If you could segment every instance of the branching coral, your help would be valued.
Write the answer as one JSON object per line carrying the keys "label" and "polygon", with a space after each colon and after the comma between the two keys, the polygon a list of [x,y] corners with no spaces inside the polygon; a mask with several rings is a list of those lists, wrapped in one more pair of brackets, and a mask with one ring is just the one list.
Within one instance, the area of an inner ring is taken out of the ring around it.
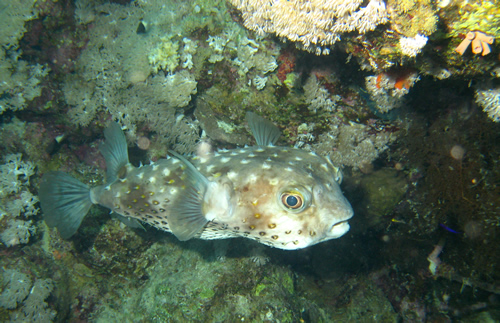
{"label": "branching coral", "polygon": [[375,29],[377,25],[385,23],[387,19],[385,3],[379,0],[369,0],[365,8],[359,6],[364,2],[360,0],[350,0],[346,1],[334,0],[321,1],[313,0],[307,0],[303,1],[297,0],[288,1],[284,0],[273,1],[257,0],[230,0],[242,13],[244,23],[247,28],[256,31],[260,34],[267,33],[274,33],[281,37],[285,37],[292,41],[301,43],[304,48],[317,54],[326,54],[330,51],[326,48],[340,39],[341,34],[354,31],[364,33]]}

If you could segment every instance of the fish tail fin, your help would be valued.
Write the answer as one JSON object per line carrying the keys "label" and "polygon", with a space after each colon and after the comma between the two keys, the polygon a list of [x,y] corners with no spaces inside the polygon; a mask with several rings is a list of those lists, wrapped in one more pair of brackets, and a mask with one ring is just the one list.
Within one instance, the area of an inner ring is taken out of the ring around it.
{"label": "fish tail fin", "polygon": [[106,182],[109,184],[115,181],[118,177],[123,167],[129,164],[127,144],[125,136],[119,124],[113,122],[104,130],[105,142],[100,147],[100,151],[104,158],[105,158],[107,170],[106,177]]}
{"label": "fish tail fin", "polygon": [[65,239],[70,238],[77,230],[93,203],[91,197],[90,188],[76,179],[65,173],[60,171],[53,171],[45,174],[42,179],[39,191],[39,196],[45,221],[49,227],[57,227],[61,236]]}

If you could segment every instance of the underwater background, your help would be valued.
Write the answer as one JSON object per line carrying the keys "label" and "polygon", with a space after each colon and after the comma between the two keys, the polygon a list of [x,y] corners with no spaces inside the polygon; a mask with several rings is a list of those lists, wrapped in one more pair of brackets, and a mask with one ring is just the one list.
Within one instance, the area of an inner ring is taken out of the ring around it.
{"label": "underwater background", "polygon": [[[496,0],[386,0],[265,1],[69,0],[0,0],[0,321],[5,322],[408,322],[500,322],[500,22],[500,3]],[[299,147],[329,158],[343,170],[342,190],[354,209],[350,231],[341,238],[296,251],[274,249],[246,239],[178,241],[173,235],[148,226],[144,230],[130,228],[109,216],[109,210],[94,206],[75,236],[66,241],[44,223],[37,193],[41,176],[51,170],[63,170],[92,186],[104,184],[105,163],[97,148],[103,141],[103,129],[113,119],[125,127],[131,163],[137,166],[165,157],[169,149],[187,155],[195,153],[200,142],[207,142],[216,149],[243,147],[254,143],[243,116],[250,110],[274,122],[283,133],[277,145]]]}

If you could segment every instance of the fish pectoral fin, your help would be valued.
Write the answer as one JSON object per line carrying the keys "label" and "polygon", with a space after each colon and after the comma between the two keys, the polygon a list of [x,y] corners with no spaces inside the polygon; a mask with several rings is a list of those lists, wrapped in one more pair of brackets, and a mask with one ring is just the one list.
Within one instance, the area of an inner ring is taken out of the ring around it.
{"label": "fish pectoral fin", "polygon": [[258,146],[273,146],[277,141],[280,137],[281,133],[277,126],[270,121],[252,112],[246,112],[246,119]]}
{"label": "fish pectoral fin", "polygon": [[181,197],[178,198],[172,207],[171,215],[167,219],[169,227],[172,232],[179,240],[184,241],[191,239],[201,232],[205,226],[209,221],[203,213],[204,196],[210,183],[206,177],[202,174],[186,159],[175,152],[170,151],[171,154],[182,162],[186,166],[185,171],[187,176],[186,181],[186,186]]}

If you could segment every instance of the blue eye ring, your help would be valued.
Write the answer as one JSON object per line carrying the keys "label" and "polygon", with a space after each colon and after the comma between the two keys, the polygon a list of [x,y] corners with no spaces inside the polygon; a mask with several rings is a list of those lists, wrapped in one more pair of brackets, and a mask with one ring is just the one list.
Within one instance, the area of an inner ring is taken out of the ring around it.
{"label": "blue eye ring", "polygon": [[304,200],[302,195],[297,193],[294,193],[286,192],[281,195],[281,201],[284,206],[288,209],[296,210],[297,209],[301,208],[304,204]]}

